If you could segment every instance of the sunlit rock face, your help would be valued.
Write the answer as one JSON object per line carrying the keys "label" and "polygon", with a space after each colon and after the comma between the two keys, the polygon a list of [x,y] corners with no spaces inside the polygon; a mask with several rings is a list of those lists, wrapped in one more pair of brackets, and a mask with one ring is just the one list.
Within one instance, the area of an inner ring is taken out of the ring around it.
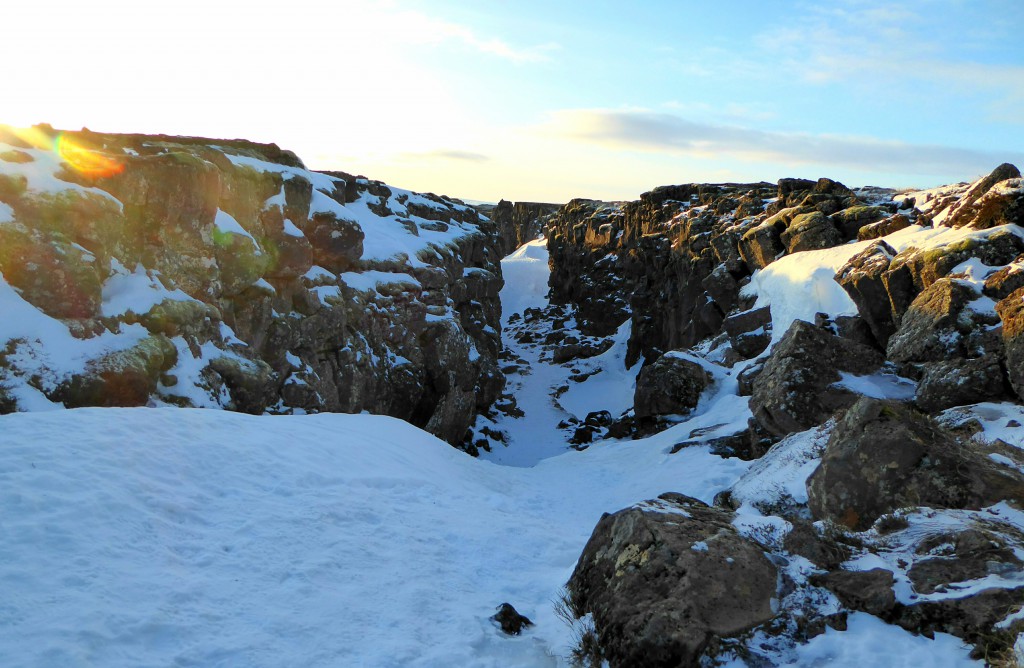
{"label": "sunlit rock face", "polygon": [[25,130],[0,129],[0,409],[25,410],[63,405],[184,405],[277,413],[369,411],[403,418],[459,445],[476,413],[493,403],[504,384],[495,360],[500,347],[500,256],[494,224],[458,200],[409,192],[348,174],[307,171],[297,156],[274,145],[178,137],[56,132],[46,126]]}

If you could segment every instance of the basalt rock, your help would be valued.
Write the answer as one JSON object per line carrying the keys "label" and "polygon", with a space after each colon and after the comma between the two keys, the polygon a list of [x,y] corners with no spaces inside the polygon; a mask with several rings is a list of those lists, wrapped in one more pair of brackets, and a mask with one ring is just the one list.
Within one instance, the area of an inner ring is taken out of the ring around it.
{"label": "basalt rock", "polygon": [[[77,172],[54,153],[29,145],[13,147],[23,157],[0,161],[0,201],[12,220],[0,223],[0,273],[22,298],[82,362],[73,365],[46,363],[33,330],[0,342],[0,386],[25,385],[24,391],[67,406],[162,404],[225,408],[249,412],[369,411],[403,418],[459,445],[476,416],[500,395],[504,380],[496,362],[500,347],[500,256],[497,226],[458,200],[410,192],[340,172],[320,173],[307,170],[296,156],[273,145],[196,138],[63,132],[63,137],[110,168],[105,174]],[[43,193],[30,188],[28,174],[47,174],[55,186]],[[0,146],[19,140],[10,131],[2,131]]]}
{"label": "basalt rock", "polygon": [[579,614],[592,613],[603,656],[614,666],[670,667],[696,665],[711,643],[717,639],[737,635],[773,618],[772,600],[776,597],[777,570],[760,546],[741,536],[731,524],[732,513],[679,494],[667,494],[655,499],[601,518],[586,546],[568,584],[573,610]]}
{"label": "basalt rock", "polygon": [[698,363],[681,355],[667,353],[651,364],[644,366],[637,378],[634,399],[634,413],[637,418],[645,418],[659,415],[684,414],[696,407],[703,391],[710,383],[712,379],[711,375]]}
{"label": "basalt rock", "polygon": [[859,396],[856,391],[838,384],[842,380],[841,372],[860,375],[876,370],[882,365],[882,356],[874,349],[834,335],[825,329],[803,321],[795,321],[775,346],[752,384],[750,406],[758,425],[773,436],[780,437],[818,425],[839,409],[852,405]]}
{"label": "basalt rock", "polygon": [[807,481],[810,508],[816,518],[833,520],[856,530],[866,529],[883,514],[905,506],[928,506],[940,508],[981,508],[1005,499],[1023,498],[1024,476],[1015,470],[1002,466],[959,442],[928,417],[896,402],[863,398],[855,403],[837,423],[829,438],[821,463]]}

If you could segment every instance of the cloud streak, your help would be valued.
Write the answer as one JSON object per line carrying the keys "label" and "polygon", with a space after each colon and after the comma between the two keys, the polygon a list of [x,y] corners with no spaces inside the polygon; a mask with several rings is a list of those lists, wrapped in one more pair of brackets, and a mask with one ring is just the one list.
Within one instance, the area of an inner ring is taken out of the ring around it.
{"label": "cloud streak", "polygon": [[774,162],[786,165],[811,165],[836,166],[878,173],[903,173],[923,175],[969,175],[985,173],[1004,161],[1024,163],[1024,153],[1010,152],[1004,154],[936,145],[915,144],[864,137],[779,132],[693,121],[677,115],[640,109],[634,110],[581,109],[557,111],[547,130],[568,138],[611,148],[655,152],[670,152],[703,158]]}
{"label": "cloud streak", "polygon": [[478,163],[490,161],[491,157],[481,153],[468,151],[449,149],[439,149],[426,152],[414,153],[406,153],[402,156],[414,160],[449,160],[467,162],[474,162]]}

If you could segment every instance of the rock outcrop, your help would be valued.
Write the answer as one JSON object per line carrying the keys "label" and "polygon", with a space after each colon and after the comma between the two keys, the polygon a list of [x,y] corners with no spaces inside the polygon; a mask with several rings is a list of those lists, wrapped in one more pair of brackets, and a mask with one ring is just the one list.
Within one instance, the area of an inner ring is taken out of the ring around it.
{"label": "rock outcrop", "polygon": [[487,215],[496,226],[499,239],[498,250],[503,258],[527,242],[538,239],[546,233],[549,220],[561,206],[557,204],[526,202],[512,202],[502,199],[494,208],[488,211]]}
{"label": "rock outcrop", "polygon": [[495,224],[455,199],[413,193],[349,174],[309,172],[296,156],[273,145],[178,137],[55,132],[45,127],[26,131],[1,130],[0,135],[0,265],[5,314],[23,325],[4,328],[0,348],[0,386],[5,386],[5,411],[52,403],[68,406],[170,404],[277,413],[366,410],[403,418],[457,445],[478,413],[498,398],[504,381],[496,363],[500,347],[500,246]]}
{"label": "rock outcrop", "polygon": [[573,610],[579,615],[592,614],[604,655],[612,666],[671,667],[695,664],[715,639],[738,635],[774,617],[772,602],[776,597],[777,569],[758,545],[740,535],[731,524],[731,513],[679,494],[668,494],[602,518],[595,529],[568,584]]}

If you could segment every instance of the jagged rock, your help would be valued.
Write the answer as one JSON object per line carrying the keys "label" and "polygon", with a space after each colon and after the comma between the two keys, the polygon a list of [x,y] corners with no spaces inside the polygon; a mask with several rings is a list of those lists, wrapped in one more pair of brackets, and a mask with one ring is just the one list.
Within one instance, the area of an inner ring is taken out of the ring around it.
{"label": "jagged rock", "polygon": [[712,377],[701,365],[682,356],[670,352],[660,357],[653,363],[645,366],[638,375],[634,395],[634,410],[636,418],[642,418],[660,415],[684,414],[696,407],[703,391],[712,382]]}
{"label": "jagged rock", "polygon": [[853,610],[862,611],[878,616],[884,615],[893,609],[897,603],[893,589],[894,579],[893,572],[880,568],[865,571],[857,571],[837,570],[810,578],[813,584],[827,588],[836,595],[844,606]]}
{"label": "jagged rock", "polygon": [[884,346],[896,329],[889,299],[889,293],[883,278],[897,252],[883,240],[872,244],[851,258],[836,274],[835,279],[849,295],[857,307],[859,313],[867,324],[876,340]]}
{"label": "jagged rock", "polygon": [[900,403],[861,397],[838,421],[830,437],[820,464],[807,481],[809,508],[816,518],[833,520],[856,530],[866,529],[882,514],[904,506],[929,506],[943,508],[980,508],[1005,499],[1021,498],[1024,493],[1024,475],[1004,467],[962,445],[929,418]]}
{"label": "jagged rock", "polygon": [[1019,398],[1024,399],[1024,287],[1018,289],[996,304],[996,309],[1002,323],[1002,333],[1005,350],[1006,367],[1011,385]]}
{"label": "jagged rock", "polygon": [[44,234],[28,228],[22,224],[2,224],[0,228],[0,272],[11,286],[16,288],[25,299],[50,316],[57,318],[90,318],[98,315],[101,300],[102,268],[93,254],[59,234]]}
{"label": "jagged rock", "polygon": [[834,227],[841,233],[844,240],[860,239],[861,229],[877,223],[888,215],[888,210],[883,207],[873,206],[852,206],[833,214],[829,217]]}
{"label": "jagged rock", "polygon": [[702,282],[702,286],[707,293],[723,313],[731,310],[736,306],[738,299],[740,286],[738,281],[733,276],[724,263],[717,266]]}
{"label": "jagged rock", "polygon": [[275,374],[270,366],[261,360],[251,360],[235,357],[221,356],[210,361],[209,369],[216,373],[223,382],[231,396],[232,408],[240,412],[260,414],[273,402]]}
{"label": "jagged rock", "polygon": [[956,535],[935,537],[918,547],[918,553],[926,554],[931,548],[948,542],[954,546],[953,553],[915,561],[908,572],[909,579],[918,594],[931,594],[961,582],[983,578],[989,575],[1009,575],[1019,572],[1024,564],[999,536],[976,529],[968,529]]}
{"label": "jagged rock", "polygon": [[923,374],[918,386],[914,404],[929,413],[934,413],[950,407],[1005,398],[1009,390],[1003,369],[998,356],[990,355],[982,358],[942,360],[922,365]]}
{"label": "jagged rock", "polygon": [[1001,228],[980,237],[971,237],[952,243],[923,251],[913,247],[902,251],[894,257],[883,278],[892,308],[894,321],[898,323],[916,296],[938,280],[949,275],[959,265],[970,258],[976,258],[988,266],[1002,266],[1011,262],[1024,251],[1024,239],[1011,228]]}
{"label": "jagged rock", "polygon": [[506,602],[497,607],[498,612],[490,618],[498,623],[502,631],[509,635],[520,635],[523,629],[534,625],[532,621],[527,617],[522,615],[510,604]]}
{"label": "jagged rock", "polygon": [[840,372],[863,374],[876,370],[882,365],[882,356],[874,349],[836,336],[825,330],[803,321],[794,322],[773,349],[753,383],[750,407],[756,422],[771,435],[779,437],[820,424],[838,409],[852,405],[859,395],[852,390],[834,385],[841,380]]}
{"label": "jagged rock", "polygon": [[995,315],[972,309],[968,305],[979,297],[971,285],[951,278],[941,278],[929,286],[916,297],[902,318],[899,328],[887,342],[887,357],[896,363],[917,362],[936,362],[955,357],[963,358],[988,353],[979,335],[984,335],[983,328],[996,324],[998,320]]}
{"label": "jagged rock", "polygon": [[873,223],[865,225],[859,229],[856,235],[856,240],[861,241],[875,239],[891,234],[910,226],[912,222],[908,216],[901,214],[895,214],[883,220]]}
{"label": "jagged rock", "polygon": [[782,232],[786,229],[788,222],[785,211],[784,211],[746,232],[741,239],[739,245],[740,254],[751,271],[765,268],[786,251],[786,246],[782,239]]}
{"label": "jagged rock", "polygon": [[769,305],[756,309],[752,309],[731,315],[724,320],[723,327],[729,336],[731,345],[735,351],[747,358],[755,357],[765,350],[771,341],[771,314]]}
{"label": "jagged rock", "polygon": [[99,359],[88,362],[83,373],[75,375],[55,391],[53,397],[69,408],[92,406],[113,407],[145,406],[156,389],[161,374],[173,367],[177,360],[177,349],[165,336],[156,335],[145,338],[130,348],[108,354]]}
{"label": "jagged rock", "polygon": [[844,242],[843,236],[831,221],[819,210],[795,216],[781,236],[781,241],[785,244],[787,252],[792,253],[801,251],[832,247]]}
{"label": "jagged rock", "polygon": [[976,229],[985,229],[1008,223],[1024,223],[1024,182],[1018,169],[1013,164],[1003,163],[987,176],[976,183],[961,197],[952,210],[945,224],[951,227],[961,227],[966,226]]}
{"label": "jagged rock", "polygon": [[1016,259],[1014,263],[1003,268],[986,278],[983,289],[984,295],[998,302],[1024,286],[1024,255]]}
{"label": "jagged rock", "polygon": [[529,241],[537,239],[546,229],[548,219],[559,209],[561,205],[554,204],[527,202],[511,202],[502,199],[489,214],[490,219],[497,225],[499,240],[499,253],[504,257]]}
{"label": "jagged rock", "polygon": [[568,584],[574,611],[592,613],[601,648],[612,666],[666,666],[695,665],[710,641],[738,634],[773,618],[772,600],[776,595],[776,569],[760,546],[740,536],[731,523],[732,513],[679,494],[665,494],[655,500],[602,517],[588,542]]}

